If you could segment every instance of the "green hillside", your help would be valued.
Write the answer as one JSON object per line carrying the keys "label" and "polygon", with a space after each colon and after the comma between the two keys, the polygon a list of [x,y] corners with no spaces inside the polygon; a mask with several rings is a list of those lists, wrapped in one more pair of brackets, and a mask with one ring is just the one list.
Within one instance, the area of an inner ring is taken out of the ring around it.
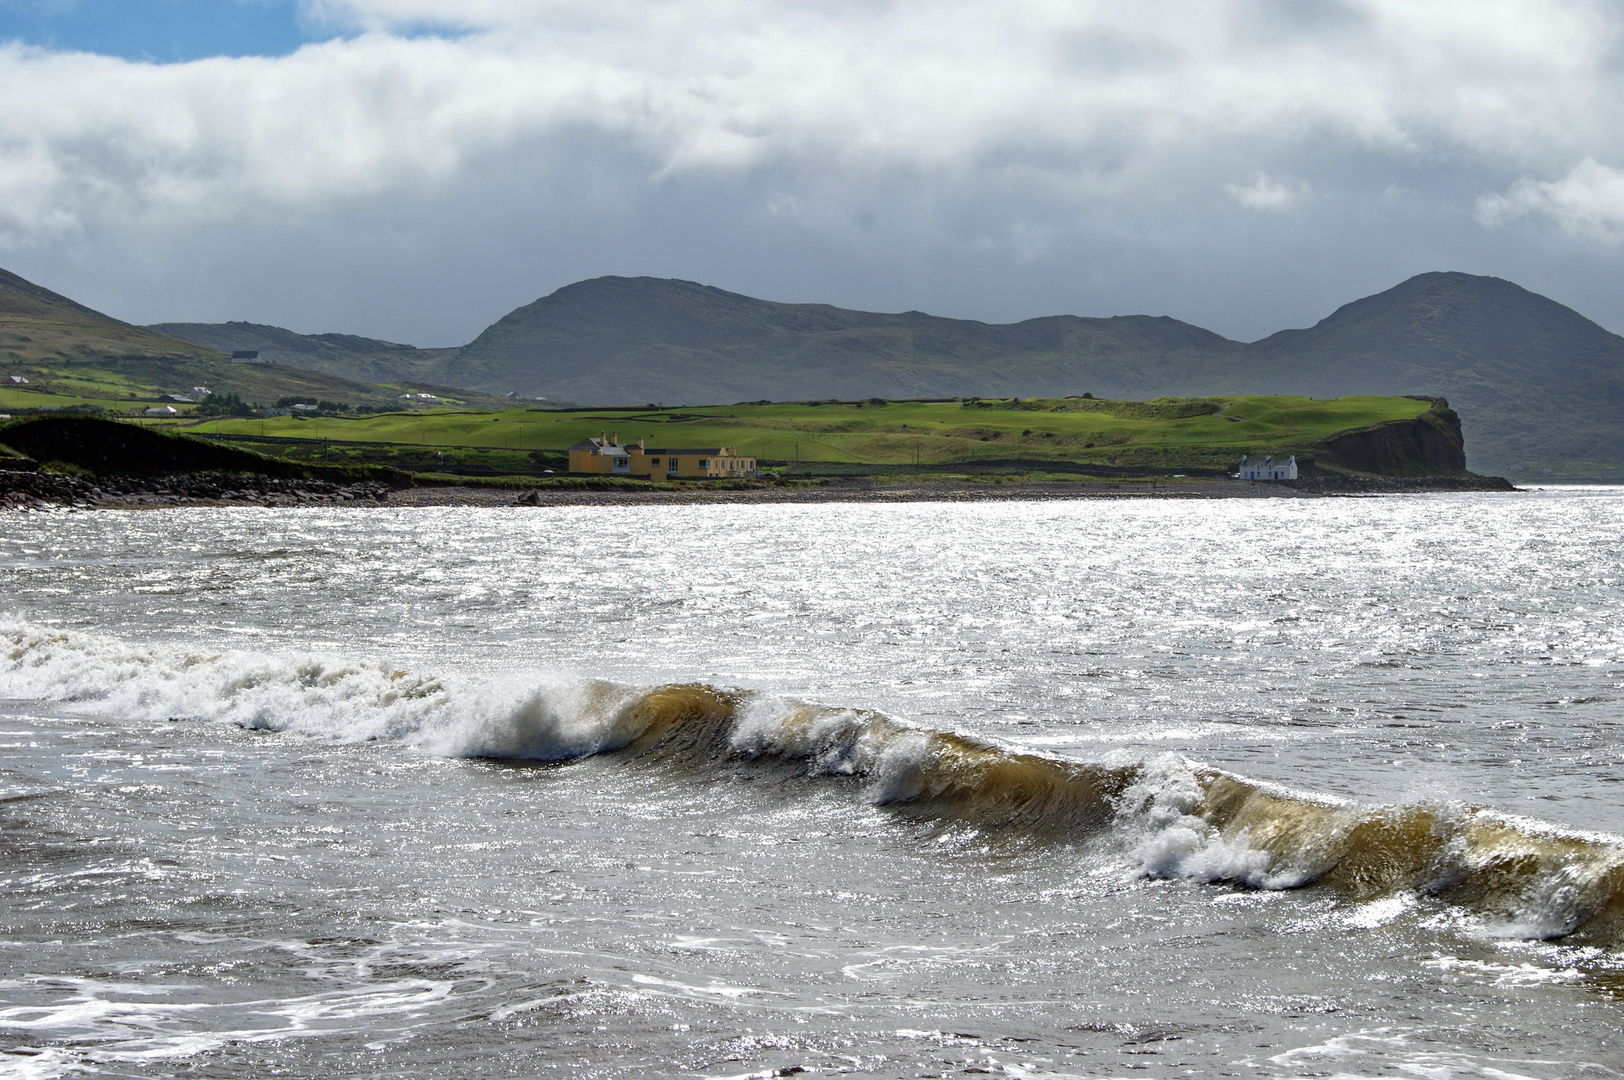
{"label": "green hillside", "polygon": [[[402,392],[435,392],[442,405],[499,408],[512,406],[510,400],[486,394],[421,384],[378,385],[361,383],[282,364],[240,363],[208,358],[132,356],[70,360],[55,359],[0,365],[0,375],[27,378],[26,385],[0,385],[0,412],[84,406],[120,413],[164,403],[166,397],[200,398],[199,386],[216,395],[236,395],[244,401],[268,406],[286,398],[332,401],[350,406],[393,410],[407,407],[399,398]],[[172,406],[188,414],[195,406],[183,402]]]}
{"label": "green hillside", "polygon": [[[504,317],[445,362],[436,379],[554,399],[606,404],[645,402],[676,404],[752,399],[799,400],[827,397],[1061,396],[1086,392],[1126,398],[1190,391],[1158,388],[1172,373],[1198,369],[1236,346],[1217,335],[1171,319],[1136,316],[1102,319],[1061,316],[1002,326],[936,317],[922,313],[882,314],[846,310],[826,305],[770,303],[690,282],[610,277],[570,285]],[[1089,368],[1098,386],[1081,377]]]}
{"label": "green hillside", "polygon": [[[613,404],[840,398],[1057,397],[1087,392],[1116,400],[1178,395],[1275,393],[1324,397],[1372,394],[1446,395],[1463,417],[1475,470],[1522,476],[1624,480],[1624,340],[1559,304],[1500,279],[1433,272],[1343,307],[1315,326],[1244,344],[1169,318],[1052,316],[1002,326],[912,312],[889,314],[764,301],[686,281],[608,276],[570,285],[504,316],[461,350],[417,351],[412,368],[433,383],[564,401]],[[318,366],[356,376],[380,362],[367,347],[351,354],[328,350]],[[289,344],[290,363],[307,363]],[[190,329],[196,340],[225,341]]]}
{"label": "green hillside", "polygon": [[1446,395],[1462,414],[1470,437],[1472,460],[1487,471],[1537,477],[1549,469],[1553,475],[1624,480],[1624,340],[1554,301],[1501,279],[1442,273],[1419,275],[1384,293],[1348,304],[1311,329],[1283,331],[1247,347],[1249,371],[1228,373],[1212,384],[1211,390],[1236,392],[1265,380],[1313,395],[1434,392]]}
{"label": "green hillside", "polygon": [[661,409],[519,410],[502,413],[436,412],[356,418],[215,420],[186,428],[195,434],[238,438],[263,450],[334,463],[373,463],[420,469],[452,464],[473,465],[499,472],[534,472],[561,465],[558,454],[579,440],[609,432],[628,442],[641,438],[651,447],[735,445],[740,453],[775,462],[904,467],[993,464],[1030,469],[1080,465],[1173,471],[1229,469],[1246,452],[1307,451],[1343,431],[1418,420],[1434,410],[1431,402],[1405,398],[1365,397],[1324,400],[1277,396],[1242,396],[1141,402],[1080,399],[1012,399],[965,401],[883,401],[740,405]]}
{"label": "green hillside", "polygon": [[[458,391],[419,383],[371,384],[284,363],[233,363],[215,348],[120,322],[5,271],[0,271],[0,381],[0,412],[89,406],[117,413],[159,404],[166,397],[200,398],[199,386],[218,395],[232,395],[267,406],[289,397],[383,409],[402,409],[401,392],[431,392],[450,405],[511,408],[510,400],[476,391]],[[181,402],[174,406],[188,412],[193,406]]]}
{"label": "green hillside", "polygon": [[258,351],[260,361],[280,363],[357,381],[375,383],[429,382],[436,369],[456,349],[427,349],[346,334],[334,333],[303,335],[279,327],[243,322],[228,322],[223,324],[171,323],[153,325],[147,329],[183,338],[227,354],[238,351]]}
{"label": "green hillside", "polygon": [[21,367],[40,361],[74,361],[109,357],[200,358],[218,357],[219,353],[198,344],[119,321],[0,269],[0,372],[13,375]]}
{"label": "green hillside", "polygon": [[0,446],[10,455],[23,455],[35,462],[69,466],[103,476],[147,476],[202,472],[244,473],[293,479],[317,479],[337,483],[377,480],[397,485],[410,482],[410,477],[395,470],[368,467],[344,468],[298,463],[194,437],[158,431],[134,423],[75,416],[40,416],[0,425]]}

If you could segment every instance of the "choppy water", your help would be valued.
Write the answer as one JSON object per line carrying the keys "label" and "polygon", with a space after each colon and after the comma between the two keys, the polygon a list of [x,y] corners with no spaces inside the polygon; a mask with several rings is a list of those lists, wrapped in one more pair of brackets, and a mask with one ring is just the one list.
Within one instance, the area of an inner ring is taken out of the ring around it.
{"label": "choppy water", "polygon": [[402,510],[194,510],[8,516],[0,524],[0,1073],[22,1076],[751,1076],[792,1069],[853,1075],[1606,1077],[1624,1073],[1624,489],[1347,500]]}

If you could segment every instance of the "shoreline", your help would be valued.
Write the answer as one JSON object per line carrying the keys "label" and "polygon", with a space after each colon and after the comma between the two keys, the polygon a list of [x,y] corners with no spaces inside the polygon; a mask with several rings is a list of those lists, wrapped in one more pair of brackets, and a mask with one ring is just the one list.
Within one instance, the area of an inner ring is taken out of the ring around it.
{"label": "shoreline", "polygon": [[941,482],[888,482],[863,478],[844,478],[812,486],[760,486],[666,490],[444,486],[392,487],[375,481],[344,485],[329,482],[227,474],[188,474],[152,477],[94,477],[25,472],[0,472],[0,509],[33,510],[152,509],[231,506],[470,507],[512,507],[660,505],[1046,501],[1090,499],[1270,499],[1337,498],[1439,492],[1520,490],[1503,478],[1471,476],[1409,478],[1343,477],[1271,482],[1218,479]]}

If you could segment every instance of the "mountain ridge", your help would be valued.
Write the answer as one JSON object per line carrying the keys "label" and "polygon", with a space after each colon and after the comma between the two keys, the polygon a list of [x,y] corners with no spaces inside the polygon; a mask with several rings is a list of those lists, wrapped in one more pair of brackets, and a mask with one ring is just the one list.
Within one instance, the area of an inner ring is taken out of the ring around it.
{"label": "mountain ridge", "polygon": [[123,322],[4,270],[0,270],[0,364],[36,361],[49,358],[82,359],[103,356],[146,356],[165,359],[218,357],[216,352],[193,342]]}
{"label": "mountain ridge", "polygon": [[[1003,325],[917,313],[864,312],[822,304],[779,304],[680,279],[601,277],[573,283],[507,313],[461,349],[368,352],[365,372],[349,369],[350,377],[392,375],[465,388],[595,404],[693,404],[762,399],[1059,396],[1084,393],[1122,398],[1219,393],[1276,393],[1330,396],[1359,393],[1443,395],[1466,423],[1472,466],[1483,471],[1624,480],[1624,340],[1567,307],[1506,280],[1454,272],[1429,272],[1341,306],[1311,327],[1283,330],[1247,344],[1165,316],[1043,316]],[[364,358],[329,349],[332,374]]]}
{"label": "mountain ridge", "polygon": [[261,361],[279,362],[357,381],[380,383],[420,381],[428,367],[456,349],[428,349],[343,333],[301,334],[275,326],[236,321],[217,324],[172,322],[149,325],[146,329],[191,341],[226,354],[241,350],[259,352]]}

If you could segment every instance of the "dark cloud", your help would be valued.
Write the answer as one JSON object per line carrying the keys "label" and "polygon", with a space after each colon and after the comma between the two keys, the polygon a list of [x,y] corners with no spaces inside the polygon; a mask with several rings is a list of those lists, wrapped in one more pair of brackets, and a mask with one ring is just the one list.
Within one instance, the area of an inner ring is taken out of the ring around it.
{"label": "dark cloud", "polygon": [[[247,319],[433,344],[460,343],[510,308],[576,279],[606,273],[686,277],[769,298],[1005,320],[1058,312],[1171,314],[1243,339],[1316,320],[1338,304],[1428,269],[1457,269],[1509,277],[1624,328],[1624,302],[1605,286],[1624,241],[1624,177],[1607,154],[1619,136],[1618,81],[1608,57],[1619,26],[1612,7],[1582,3],[1166,3],[1110,13],[972,4],[627,4],[334,0],[307,6],[306,17],[369,30],[280,57],[159,65],[21,49],[0,50],[0,257],[10,268],[132,321]],[[399,33],[436,22],[458,21],[459,37]]]}

